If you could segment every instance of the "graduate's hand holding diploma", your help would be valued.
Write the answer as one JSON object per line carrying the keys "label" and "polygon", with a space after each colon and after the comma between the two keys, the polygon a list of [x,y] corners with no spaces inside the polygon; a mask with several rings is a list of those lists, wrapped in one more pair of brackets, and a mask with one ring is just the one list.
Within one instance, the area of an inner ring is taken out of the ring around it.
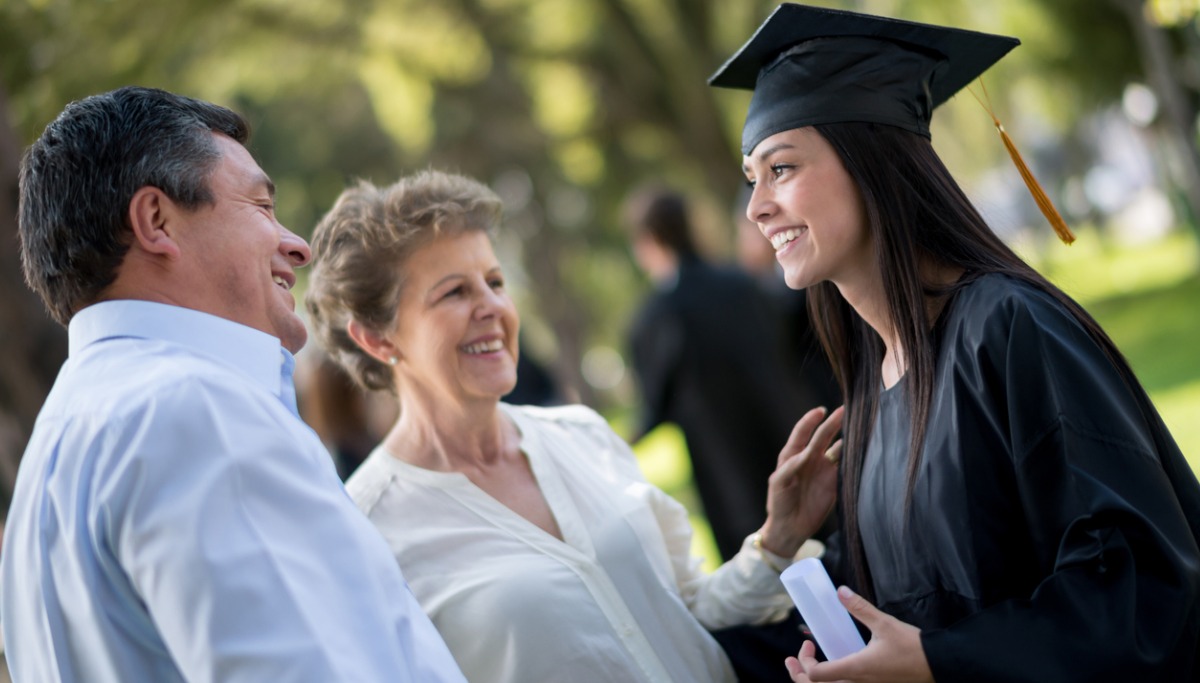
{"label": "graduate's hand holding diploma", "polygon": [[818,662],[815,657],[815,647],[812,641],[805,641],[797,657],[790,657],[784,662],[794,683],[819,683],[835,681],[853,683],[933,683],[933,678],[921,644],[919,629],[882,612],[863,598],[842,585],[838,590],[838,598],[852,616],[868,628],[872,635],[866,647],[858,652],[833,661]]}
{"label": "graduate's hand holding diploma", "polygon": [[829,414],[823,406],[808,411],[797,423],[779,456],[776,469],[769,478],[767,501],[767,518],[761,530],[761,545],[774,554],[786,557],[794,556],[802,544],[818,530],[830,512],[836,499],[838,463],[843,441],[835,438],[841,430],[844,408],[838,407]]}
{"label": "graduate's hand holding diploma", "polygon": [[[770,478],[767,507],[768,516],[762,531],[762,545],[778,555],[793,556],[799,546],[817,530],[831,511],[837,495],[838,462],[843,444],[836,437],[841,430],[844,408],[839,407],[829,414],[823,407],[811,410],[798,421],[780,455],[776,469]],[[797,683],[844,681],[859,683],[925,683],[933,680],[921,643],[919,629],[887,615],[845,587],[838,589],[838,599],[851,615],[871,631],[873,637],[864,649],[835,661],[817,662],[815,645],[810,640],[804,643],[797,658],[790,657],[785,661],[792,679]]]}

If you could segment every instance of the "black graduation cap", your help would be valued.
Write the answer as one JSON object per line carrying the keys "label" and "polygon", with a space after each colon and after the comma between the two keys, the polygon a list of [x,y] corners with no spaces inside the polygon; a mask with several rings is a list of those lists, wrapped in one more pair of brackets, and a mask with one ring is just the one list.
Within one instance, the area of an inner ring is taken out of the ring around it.
{"label": "black graduation cap", "polygon": [[743,132],[742,152],[747,155],[765,138],[786,130],[814,124],[848,122],[870,122],[894,125],[929,138],[929,121],[934,110],[1020,43],[1016,38],[784,2],[776,9],[751,37],[708,81],[711,86],[754,90]]}

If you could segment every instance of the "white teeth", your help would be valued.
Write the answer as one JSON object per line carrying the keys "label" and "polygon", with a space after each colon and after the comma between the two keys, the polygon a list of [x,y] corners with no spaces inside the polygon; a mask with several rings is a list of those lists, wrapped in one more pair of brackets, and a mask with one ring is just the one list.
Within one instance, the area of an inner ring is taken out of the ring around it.
{"label": "white teeth", "polygon": [[281,276],[277,275],[273,275],[273,279],[274,283],[281,286],[285,289],[290,290],[290,287],[286,280]]}
{"label": "white teeth", "polygon": [[770,240],[775,250],[778,250],[801,235],[805,230],[797,228],[783,231],[772,236]]}
{"label": "white teeth", "polygon": [[500,339],[494,339],[490,341],[472,344],[462,347],[465,352],[469,354],[477,354],[498,351],[503,348],[503,341]]}

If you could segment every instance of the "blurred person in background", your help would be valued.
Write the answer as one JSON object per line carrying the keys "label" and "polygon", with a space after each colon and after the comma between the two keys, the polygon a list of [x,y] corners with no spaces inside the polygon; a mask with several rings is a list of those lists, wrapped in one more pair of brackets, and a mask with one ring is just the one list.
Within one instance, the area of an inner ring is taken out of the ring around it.
{"label": "blurred person in background", "polygon": [[[340,479],[345,480],[353,473],[379,441],[394,418],[395,409],[389,410],[362,388],[334,361],[321,350],[306,349],[297,359],[296,383],[298,410],[301,417],[321,439],[332,457]],[[375,418],[376,413],[389,412],[386,424]]]}
{"label": "blurred person in background", "polygon": [[834,406],[841,404],[841,396],[834,372],[819,342],[808,311],[806,290],[788,287],[771,243],[760,231],[757,224],[746,217],[746,210],[752,191],[746,186],[740,194],[734,217],[736,228],[736,251],[738,264],[757,281],[772,303],[780,321],[780,336],[781,354],[787,363],[787,373],[797,378],[803,406],[821,405]]}
{"label": "blurred person in background", "polygon": [[[730,659],[707,629],[784,619],[792,607],[778,577],[832,505],[834,440],[842,412],[813,410],[800,421],[778,455],[756,545],[747,538],[738,555],[709,575],[689,552],[692,533],[685,508],[645,480],[629,447],[596,412],[579,405],[548,407],[515,406],[500,401],[516,384],[520,322],[490,240],[503,212],[499,198],[482,184],[461,176],[427,170],[382,188],[364,182],[345,191],[314,231],[314,267],[305,302],[314,330],[326,350],[368,389],[393,391],[401,408],[397,423],[346,484],[351,496],[386,539],[416,594],[472,683],[519,683],[675,681],[735,681]],[[802,479],[829,496],[816,499],[792,484]]]}
{"label": "blurred person in background", "polygon": [[[742,135],[743,169],[754,190],[746,212],[772,242],[789,286],[808,289],[814,323],[836,366],[846,399],[845,446],[839,497],[850,568],[840,601],[871,633],[866,649],[835,661],[818,662],[811,642],[787,663],[794,681],[935,681],[1012,682],[1194,681],[1200,679],[1200,485],[1117,346],[1080,306],[1014,254],[992,231],[938,158],[929,140],[931,112],[1019,43],[1012,38],[785,3],[709,81],[715,86],[754,90]],[[1042,205],[1066,242],[1073,238],[1054,211]]]}
{"label": "blurred person in background", "polygon": [[21,161],[19,226],[25,278],[57,321],[68,327],[70,353],[40,414],[21,463],[0,557],[0,612],[10,670],[17,683],[105,681],[451,681],[464,680],[430,621],[420,610],[379,536],[348,499],[318,438],[298,419],[292,382],[293,358],[308,335],[294,308],[295,270],[310,261],[309,246],[275,219],[273,184],[245,148],[249,124],[233,110],[159,90],[129,87],[73,102],[51,123]]}
{"label": "blurred person in background", "polygon": [[759,527],[767,497],[768,477],[775,468],[777,455],[799,416],[822,403],[807,401],[797,379],[779,371],[788,364],[780,346],[782,320],[754,280],[737,268],[709,264],[698,253],[685,196],[673,190],[650,186],[635,191],[625,202],[623,216],[631,235],[633,257],[655,287],[634,316],[628,335],[630,354],[640,393],[640,431],[636,440],[660,424],[673,422],[683,431],[698,494],[723,560],[738,553],[745,538]]}
{"label": "blurred person in background", "polygon": [[521,344],[518,350],[517,383],[510,393],[503,397],[506,403],[517,405],[532,405],[547,406],[558,405],[564,402],[563,393],[557,381],[548,368],[534,359]]}

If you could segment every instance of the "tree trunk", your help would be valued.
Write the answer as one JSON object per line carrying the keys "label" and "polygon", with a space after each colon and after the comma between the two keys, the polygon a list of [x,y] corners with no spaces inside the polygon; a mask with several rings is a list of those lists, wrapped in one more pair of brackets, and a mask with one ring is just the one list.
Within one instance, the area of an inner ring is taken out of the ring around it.
{"label": "tree trunk", "polygon": [[1196,112],[1176,75],[1172,53],[1164,30],[1151,22],[1147,16],[1145,0],[1111,0],[1128,17],[1142,58],[1143,70],[1160,102],[1164,116],[1166,134],[1171,143],[1169,147],[1178,151],[1178,169],[1182,177],[1174,178],[1190,209],[1189,226],[1200,240],[1200,173],[1200,152],[1197,148],[1195,126]]}
{"label": "tree trunk", "polygon": [[17,223],[18,172],[21,144],[9,123],[7,97],[4,88],[0,85],[0,524],[7,515],[18,463],[38,412],[66,355],[66,331],[50,319],[39,300],[24,284],[19,257]]}

